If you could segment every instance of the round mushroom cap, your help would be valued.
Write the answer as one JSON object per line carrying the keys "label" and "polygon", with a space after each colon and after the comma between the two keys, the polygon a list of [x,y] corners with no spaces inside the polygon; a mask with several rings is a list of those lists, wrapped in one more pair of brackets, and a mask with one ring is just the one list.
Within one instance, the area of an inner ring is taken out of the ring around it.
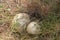
{"label": "round mushroom cap", "polygon": [[31,22],[27,27],[27,32],[30,34],[40,34],[41,32],[40,26],[41,27],[38,23],[39,22]]}
{"label": "round mushroom cap", "polygon": [[23,31],[26,27],[26,25],[30,22],[29,15],[25,13],[19,13],[21,14],[17,14],[14,18],[12,22],[12,26],[13,24],[12,28],[18,31]]}
{"label": "round mushroom cap", "polygon": [[22,26],[28,23],[29,21],[30,23],[29,15],[25,13],[21,13],[19,14],[18,14],[14,17],[14,21],[20,23],[21,25]]}

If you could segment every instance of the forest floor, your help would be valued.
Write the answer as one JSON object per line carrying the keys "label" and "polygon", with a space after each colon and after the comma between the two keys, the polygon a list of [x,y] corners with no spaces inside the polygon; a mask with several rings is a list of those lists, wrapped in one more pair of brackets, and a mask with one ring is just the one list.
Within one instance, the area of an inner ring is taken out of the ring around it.
{"label": "forest floor", "polygon": [[[17,4],[15,5],[15,3],[14,2],[12,2],[13,4],[10,3],[10,5],[9,4],[7,4],[7,2],[0,2],[0,40],[17,40],[18,38],[15,39],[13,36],[10,35],[10,25],[11,25],[12,20],[14,18],[15,15],[19,13],[19,6],[17,6]],[[54,30],[55,30],[55,34],[54,34],[55,38],[53,36],[51,37],[48,34],[47,37],[45,37],[46,35],[44,37],[42,36],[42,37],[40,37],[41,38],[40,40],[55,40],[56,39],[56,40],[60,40],[60,23],[57,23],[55,24],[56,25],[56,27],[54,27]],[[12,7],[9,6],[14,5]],[[37,39],[33,39],[33,40],[37,40]],[[46,32],[43,33],[44,35]],[[29,40],[29,39],[26,39],[26,40]],[[52,35],[51,33],[50,35]],[[50,38],[53,38],[53,39]],[[23,40],[23,39],[20,39]],[[57,34],[55,35],[55,34]],[[9,2],[8,2],[9,3]],[[48,36],[49,36],[49,37]],[[47,38],[47,39],[46,39]],[[39,40],[39,39],[38,39]]]}

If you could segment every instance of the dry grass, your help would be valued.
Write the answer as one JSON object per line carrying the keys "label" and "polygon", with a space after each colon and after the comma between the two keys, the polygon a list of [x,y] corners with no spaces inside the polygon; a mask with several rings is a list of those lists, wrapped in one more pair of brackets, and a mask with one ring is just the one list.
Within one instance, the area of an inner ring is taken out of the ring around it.
{"label": "dry grass", "polygon": [[[19,5],[16,4],[16,3],[13,2],[13,4],[10,3],[10,4],[7,4],[6,0],[5,2],[0,3],[0,40],[60,40],[60,11],[58,12],[59,13],[58,15],[58,17],[57,16],[53,16],[53,13],[52,16],[49,16],[46,19],[42,20],[40,23],[41,26],[43,26],[41,28],[42,29],[42,33],[40,35],[32,35],[27,33],[25,33],[21,35],[20,33],[17,32],[17,33],[13,33],[11,34],[11,31],[10,31],[10,25],[11,25],[11,22],[15,15],[18,14],[20,9],[19,9],[20,8]],[[52,13],[54,12],[55,9],[53,8],[54,9]],[[12,7],[10,7],[12,5]],[[41,25],[42,22],[42,25]],[[59,18],[57,19],[57,18]],[[9,2],[9,1],[8,1]],[[48,9],[47,10],[48,10]],[[57,14],[56,14],[57,15]]]}

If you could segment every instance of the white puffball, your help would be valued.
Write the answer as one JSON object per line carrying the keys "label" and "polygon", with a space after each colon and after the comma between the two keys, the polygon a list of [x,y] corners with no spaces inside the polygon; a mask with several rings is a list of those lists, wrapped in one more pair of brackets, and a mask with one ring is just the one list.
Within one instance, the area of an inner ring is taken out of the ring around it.
{"label": "white puffball", "polygon": [[22,26],[28,23],[29,21],[30,23],[29,15],[25,13],[21,13],[19,14],[18,14],[14,17],[14,21],[20,23],[21,25]]}
{"label": "white puffball", "polygon": [[[15,30],[20,31],[24,30],[24,29],[29,22],[30,22],[29,15],[25,13],[19,13],[21,14],[17,14],[14,18],[12,22],[13,24],[12,23],[13,27],[11,28],[17,29]],[[15,25],[17,26],[14,26]]]}
{"label": "white puffball", "polygon": [[41,33],[40,24],[39,26],[38,22],[31,22],[27,27],[27,32],[30,34],[40,34]]}

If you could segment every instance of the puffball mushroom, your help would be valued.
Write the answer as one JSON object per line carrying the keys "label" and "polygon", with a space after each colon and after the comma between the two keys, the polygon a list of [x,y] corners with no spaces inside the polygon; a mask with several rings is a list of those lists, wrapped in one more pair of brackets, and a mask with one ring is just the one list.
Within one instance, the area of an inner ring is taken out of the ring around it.
{"label": "puffball mushroom", "polygon": [[41,28],[40,30],[41,26],[37,23],[39,22],[31,22],[27,27],[27,32],[30,34],[40,34],[41,32]]}
{"label": "puffball mushroom", "polygon": [[25,13],[20,13],[18,14],[14,17],[14,18],[12,22],[12,27],[11,27],[14,31],[21,32],[25,29],[27,24],[30,22],[29,15]]}

